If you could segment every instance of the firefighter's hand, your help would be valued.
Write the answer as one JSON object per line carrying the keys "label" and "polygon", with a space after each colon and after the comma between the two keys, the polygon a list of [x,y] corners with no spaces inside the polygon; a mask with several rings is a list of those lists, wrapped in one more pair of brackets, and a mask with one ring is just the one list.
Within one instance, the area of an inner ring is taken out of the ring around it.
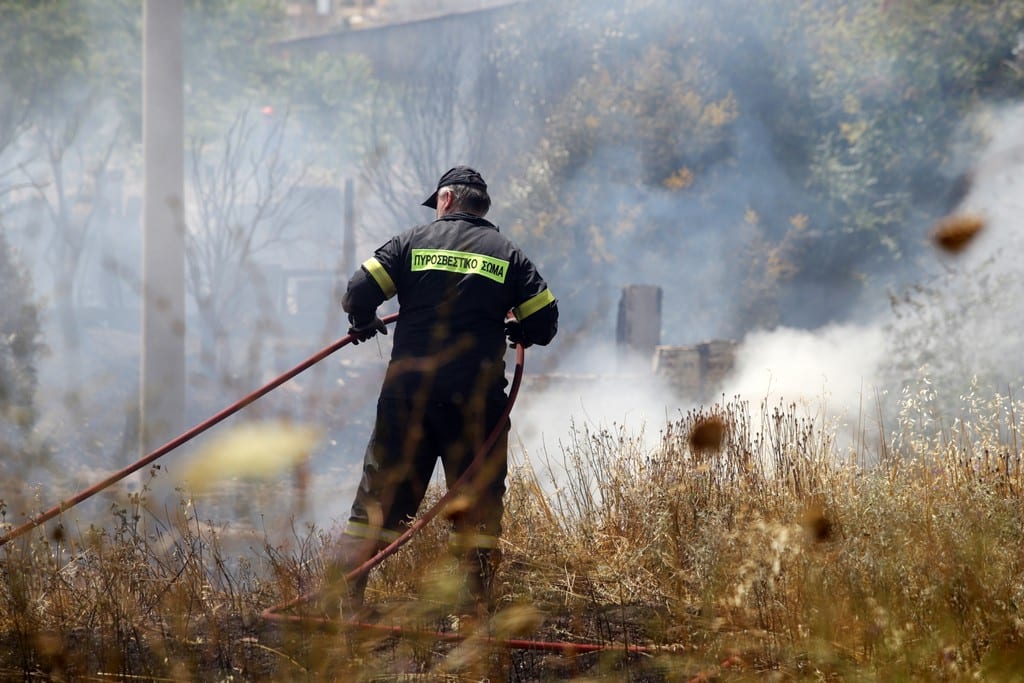
{"label": "firefighter's hand", "polygon": [[511,319],[506,321],[505,326],[505,332],[510,344],[510,348],[514,348],[517,344],[522,344],[524,348],[529,348],[532,344],[525,339],[521,323],[517,320]]}
{"label": "firefighter's hand", "polygon": [[373,337],[378,333],[386,335],[388,334],[386,325],[379,317],[375,316],[370,320],[362,324],[358,324],[353,321],[348,331],[349,335],[353,336],[352,345],[358,345],[361,341],[366,341]]}

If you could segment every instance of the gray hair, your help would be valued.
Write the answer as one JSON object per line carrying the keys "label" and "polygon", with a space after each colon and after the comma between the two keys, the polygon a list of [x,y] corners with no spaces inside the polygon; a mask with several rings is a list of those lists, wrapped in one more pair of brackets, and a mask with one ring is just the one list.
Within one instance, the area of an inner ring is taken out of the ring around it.
{"label": "gray hair", "polygon": [[491,205],[491,200],[486,190],[470,185],[450,185],[443,188],[451,192],[453,199],[453,210],[461,210],[482,217],[486,215]]}

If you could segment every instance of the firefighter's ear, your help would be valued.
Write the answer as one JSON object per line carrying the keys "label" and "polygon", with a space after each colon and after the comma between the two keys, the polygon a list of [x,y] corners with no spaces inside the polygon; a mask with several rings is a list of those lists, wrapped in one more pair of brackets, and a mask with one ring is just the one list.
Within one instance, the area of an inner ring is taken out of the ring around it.
{"label": "firefighter's ear", "polygon": [[437,204],[437,213],[438,217],[444,216],[451,211],[455,200],[454,194],[450,188],[446,187],[438,191]]}

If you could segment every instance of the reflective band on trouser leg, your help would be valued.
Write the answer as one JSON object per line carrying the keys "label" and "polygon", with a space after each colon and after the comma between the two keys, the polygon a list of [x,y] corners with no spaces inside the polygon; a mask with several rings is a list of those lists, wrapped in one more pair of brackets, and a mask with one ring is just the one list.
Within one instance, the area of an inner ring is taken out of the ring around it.
{"label": "reflective band on trouser leg", "polygon": [[348,536],[365,540],[371,540],[390,544],[400,536],[400,532],[384,529],[367,524],[349,520],[343,533]]}
{"label": "reflective band on trouser leg", "polygon": [[476,532],[451,532],[449,535],[449,548],[460,550],[476,549],[490,549],[497,548],[499,544],[499,539],[497,536]]}
{"label": "reflective band on trouser leg", "polygon": [[380,287],[386,299],[390,299],[398,292],[392,279],[384,267],[374,256],[365,261],[362,265]]}
{"label": "reflective band on trouser leg", "polygon": [[516,319],[521,321],[555,301],[555,298],[549,289],[544,290],[513,309]]}

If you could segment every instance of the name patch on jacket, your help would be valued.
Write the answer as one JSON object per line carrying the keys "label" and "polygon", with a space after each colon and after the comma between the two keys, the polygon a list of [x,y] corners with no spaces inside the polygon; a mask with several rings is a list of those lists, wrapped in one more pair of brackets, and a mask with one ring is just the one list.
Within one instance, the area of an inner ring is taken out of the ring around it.
{"label": "name patch on jacket", "polygon": [[411,270],[415,272],[430,270],[439,270],[456,273],[481,275],[499,283],[504,283],[510,262],[500,259],[475,253],[446,250],[422,249],[413,249],[411,256]]}

